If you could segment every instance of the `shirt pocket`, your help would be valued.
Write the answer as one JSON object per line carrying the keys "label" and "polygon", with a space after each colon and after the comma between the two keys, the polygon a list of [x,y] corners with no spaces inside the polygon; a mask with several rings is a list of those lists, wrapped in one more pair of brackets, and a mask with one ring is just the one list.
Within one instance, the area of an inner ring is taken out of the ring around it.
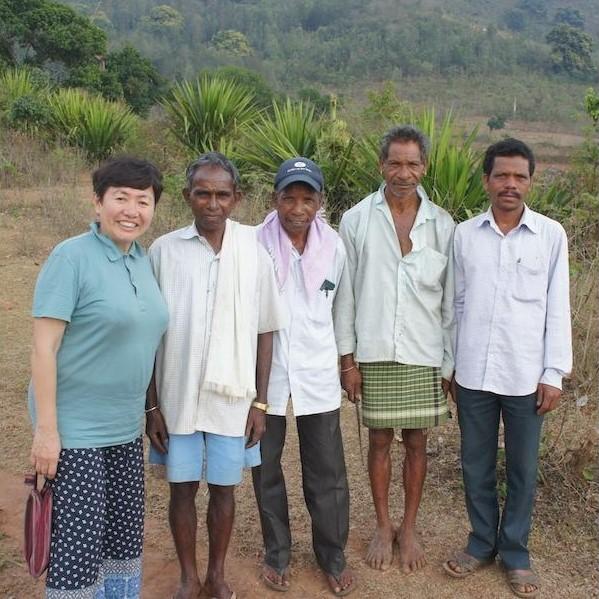
{"label": "shirt pocket", "polygon": [[325,290],[319,290],[313,293],[314,295],[308,303],[308,319],[314,324],[320,327],[327,326],[332,323],[332,305],[333,295],[329,290],[328,295]]}
{"label": "shirt pocket", "polygon": [[442,288],[442,282],[447,265],[448,260],[447,256],[429,247],[425,247],[419,253],[416,274],[416,282],[418,287],[425,291],[440,291]]}
{"label": "shirt pocket", "polygon": [[542,301],[547,291],[547,278],[541,257],[539,255],[522,257],[516,262],[514,276],[514,283],[512,293],[514,299],[524,302],[529,302]]}

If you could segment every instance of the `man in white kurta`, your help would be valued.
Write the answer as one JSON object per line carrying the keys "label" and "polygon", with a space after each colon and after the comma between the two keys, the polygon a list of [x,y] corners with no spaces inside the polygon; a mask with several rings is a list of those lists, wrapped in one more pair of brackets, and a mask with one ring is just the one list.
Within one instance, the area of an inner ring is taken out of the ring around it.
{"label": "man in white kurta", "polygon": [[[270,257],[257,241],[255,229],[227,218],[241,199],[238,171],[223,154],[212,152],[202,156],[187,168],[187,184],[182,193],[194,216],[193,224],[158,238],[149,249],[150,259],[169,312],[169,326],[157,353],[155,373],[147,398],[147,431],[152,444],[149,462],[165,464],[170,488],[169,520],[181,568],[180,585],[176,595],[178,599],[197,597],[202,590],[208,596],[229,599],[234,595],[224,578],[224,564],[234,519],[234,488],[241,480],[244,467],[259,464],[259,440],[264,431],[267,390],[272,351],[272,332],[284,325],[284,314]],[[209,552],[206,576],[202,584],[198,578],[196,559],[196,516],[195,497],[201,479],[206,479],[210,493],[207,517]]]}
{"label": "man in white kurta", "polygon": [[262,579],[271,588],[284,592],[291,583],[288,576],[291,542],[287,497],[281,459],[286,433],[286,414],[290,403],[298,429],[304,498],[312,520],[313,546],[316,559],[334,593],[348,594],[355,586],[354,576],[347,566],[344,553],[349,527],[349,496],[340,426],[341,387],[339,382],[337,349],[332,314],[338,288],[345,271],[346,254],[343,243],[336,233],[321,217],[323,178],[318,166],[306,158],[299,157],[283,162],[275,179],[274,210],[266,219],[260,230],[259,238],[272,257],[283,301],[289,313],[288,325],[274,334],[273,357],[268,393],[267,429],[261,443],[262,465],[253,469],[255,491],[259,506],[265,551]]}

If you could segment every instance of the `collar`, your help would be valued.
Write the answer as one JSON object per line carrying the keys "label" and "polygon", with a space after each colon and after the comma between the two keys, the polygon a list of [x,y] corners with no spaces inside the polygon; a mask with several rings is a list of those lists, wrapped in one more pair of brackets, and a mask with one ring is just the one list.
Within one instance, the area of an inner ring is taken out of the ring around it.
{"label": "collar", "polygon": [[141,246],[135,240],[131,246],[129,252],[125,253],[108,237],[100,232],[99,222],[92,222],[90,225],[90,229],[92,233],[101,244],[105,254],[112,263],[121,259],[125,256],[129,256],[133,258],[138,258],[143,257],[144,252]]}
{"label": "collar", "polygon": [[195,237],[202,238],[197,229],[194,221],[187,227],[181,229],[179,233],[179,237],[183,239],[191,239]]}
{"label": "collar", "polygon": [[[524,210],[520,220],[516,228],[524,226],[533,233],[536,234],[538,230],[535,214],[525,203],[524,205]],[[483,225],[488,223],[493,228],[498,231],[498,228],[490,205],[486,212],[480,215],[477,226],[481,227]]]}
{"label": "collar", "polygon": [[[208,248],[211,252],[217,256],[219,256],[220,252],[217,254],[212,247],[205,237],[200,234],[197,229],[196,225],[194,220],[188,227],[185,227],[179,231],[178,236],[182,239],[189,240],[197,238],[201,244]],[[229,225],[229,218],[226,222],[226,227],[230,226]]]}
{"label": "collar", "polygon": [[[413,228],[429,220],[435,220],[437,216],[437,210],[435,205],[430,200],[424,188],[420,185],[418,185],[416,191],[420,201],[420,203],[414,223]],[[380,207],[387,202],[384,193],[386,184],[383,182],[374,198],[375,204]]]}

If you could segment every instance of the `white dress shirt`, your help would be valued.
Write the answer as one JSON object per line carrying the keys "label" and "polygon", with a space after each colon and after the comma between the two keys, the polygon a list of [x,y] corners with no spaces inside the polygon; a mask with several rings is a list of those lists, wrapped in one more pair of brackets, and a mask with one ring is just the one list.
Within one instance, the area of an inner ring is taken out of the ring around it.
{"label": "white dress shirt", "polygon": [[455,309],[457,321],[456,380],[462,387],[511,396],[522,396],[534,393],[541,382],[561,389],[562,378],[571,372],[572,358],[567,237],[563,228],[559,223],[525,207],[519,225],[504,235],[497,226],[491,210],[458,225],[455,235]]}
{"label": "white dress shirt", "polygon": [[335,326],[340,356],[352,353],[358,362],[391,361],[404,364],[440,367],[443,378],[450,379],[454,368],[453,348],[455,325],[453,307],[453,241],[454,221],[446,211],[431,202],[422,188],[418,188],[420,204],[410,235],[412,249],[406,256],[402,255],[393,219],[382,188],[357,204],[343,215],[339,231],[347,251],[348,284],[341,283],[335,310]]}
{"label": "white dress shirt", "polygon": [[288,402],[291,396],[294,416],[298,416],[328,412],[340,408],[341,390],[339,381],[338,358],[333,325],[332,308],[344,270],[346,255],[342,240],[338,238],[336,253],[325,279],[336,286],[331,290],[319,290],[311,297],[307,297],[301,265],[302,256],[293,247],[290,263],[289,273],[282,291],[282,298],[289,311],[288,325],[274,333],[273,357],[268,392],[269,414],[285,416]]}
{"label": "white dress shirt", "polygon": [[[162,236],[153,243],[148,253],[169,313],[169,325],[156,355],[156,382],[159,402],[169,433],[186,434],[202,431],[231,436],[243,436],[251,401],[224,397],[216,393],[199,391],[205,375],[219,266],[219,256],[193,224]],[[271,259],[262,246],[256,240],[258,256],[255,297],[247,298],[254,308],[250,325],[250,333],[254,339],[252,348],[254,363],[256,363],[257,334],[276,330],[285,324],[285,314],[278,290]]]}

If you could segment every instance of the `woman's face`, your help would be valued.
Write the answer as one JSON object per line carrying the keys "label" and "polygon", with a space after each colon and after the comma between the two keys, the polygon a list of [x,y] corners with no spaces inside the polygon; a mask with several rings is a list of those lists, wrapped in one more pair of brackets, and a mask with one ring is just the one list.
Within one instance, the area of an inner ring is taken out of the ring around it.
{"label": "woman's face", "polygon": [[108,237],[124,252],[128,252],[131,245],[134,241],[147,231],[152,221],[155,208],[154,192],[152,186],[142,190],[128,187],[109,187],[101,199],[96,196],[94,200],[96,214],[102,234]]}

